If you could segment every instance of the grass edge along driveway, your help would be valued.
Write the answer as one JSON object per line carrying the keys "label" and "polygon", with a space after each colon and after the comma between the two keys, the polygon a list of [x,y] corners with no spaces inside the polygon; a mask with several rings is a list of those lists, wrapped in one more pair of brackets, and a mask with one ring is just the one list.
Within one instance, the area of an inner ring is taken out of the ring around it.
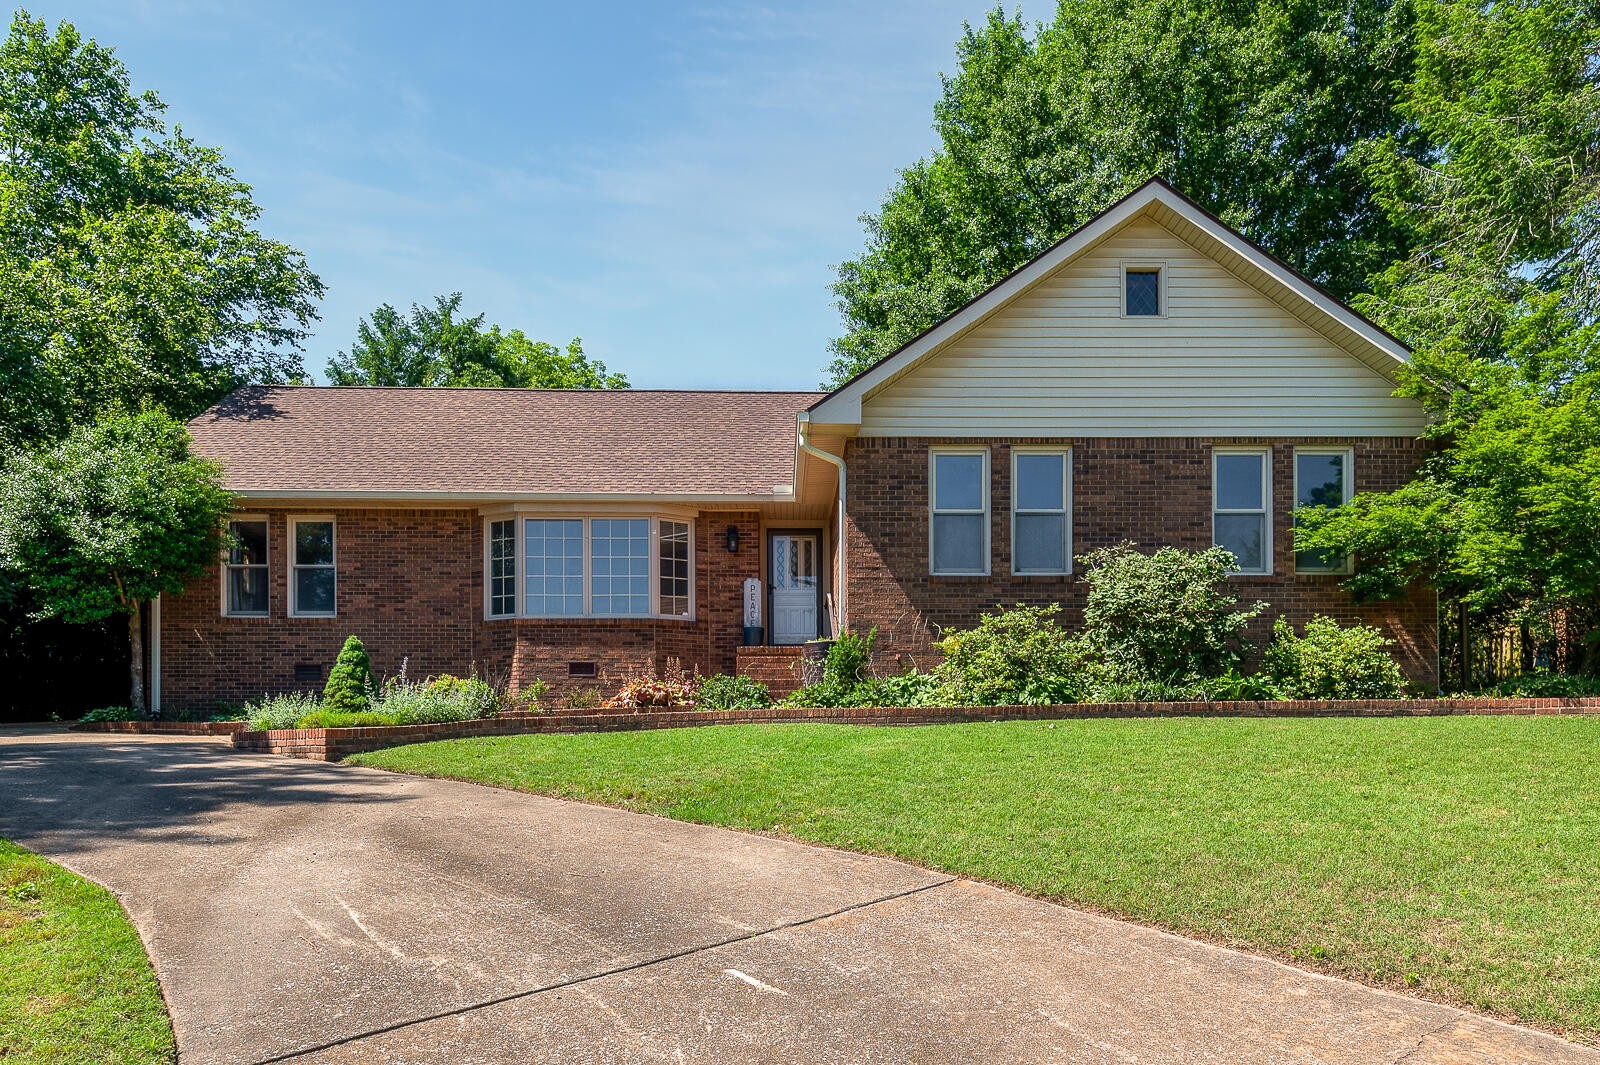
{"label": "grass edge along driveway", "polygon": [[165,1065],[176,1060],[173,1030],[154,970],[136,931],[112,893],[6,840],[0,839],[0,1059],[11,1065],[58,1065],[98,1062],[120,1065]]}
{"label": "grass edge along driveway", "polygon": [[1600,717],[1445,717],[1376,719],[1168,719],[985,723],[902,728],[820,725],[760,725],[594,734],[478,738],[401,747],[353,757],[355,763],[422,775],[445,776],[890,856],[1280,958],[1330,974],[1411,992],[1600,1043]]}

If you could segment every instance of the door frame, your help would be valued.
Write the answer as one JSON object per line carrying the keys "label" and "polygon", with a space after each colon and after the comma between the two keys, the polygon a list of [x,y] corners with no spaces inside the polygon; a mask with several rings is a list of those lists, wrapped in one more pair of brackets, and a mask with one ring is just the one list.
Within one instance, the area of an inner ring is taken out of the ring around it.
{"label": "door frame", "polygon": [[814,538],[817,544],[816,557],[817,570],[815,620],[816,632],[812,635],[813,639],[821,638],[824,624],[824,590],[828,569],[824,557],[827,544],[824,529],[817,527],[797,527],[793,528],[770,528],[765,530],[765,558],[763,564],[765,591],[766,646],[788,646],[776,644],[775,638],[771,567],[774,556],[773,539],[778,536],[802,536]]}

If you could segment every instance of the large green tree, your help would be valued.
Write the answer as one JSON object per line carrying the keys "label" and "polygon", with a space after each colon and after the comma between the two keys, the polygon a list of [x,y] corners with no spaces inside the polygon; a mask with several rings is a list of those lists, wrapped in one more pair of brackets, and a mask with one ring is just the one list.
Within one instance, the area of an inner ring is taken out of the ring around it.
{"label": "large green tree", "polygon": [[1360,290],[1368,275],[1407,255],[1410,233],[1376,205],[1362,170],[1361,145],[1383,137],[1405,158],[1421,153],[1414,121],[1396,108],[1396,87],[1410,75],[1414,37],[1412,0],[1354,0],[1334,6],[1314,0],[1062,0],[1054,20],[1031,35],[1020,19],[996,10],[958,44],[958,65],[934,111],[938,148],[903,171],[878,212],[864,218],[869,235],[864,252],[839,266],[834,290],[847,332],[834,342],[829,377],[836,384],[892,351],[1150,177],[1159,174],[1341,297]]}
{"label": "large green tree", "polygon": [[1416,250],[1378,275],[1357,306],[1414,344],[1413,362],[1403,371],[1401,391],[1419,399],[1434,418],[1429,434],[1439,446],[1417,482],[1396,492],[1361,495],[1341,510],[1304,513],[1302,542],[1356,553],[1360,564],[1349,584],[1362,596],[1392,596],[1412,580],[1427,579],[1486,618],[1565,619],[1569,628],[1588,631],[1587,651],[1575,666],[1588,673],[1600,665],[1600,416],[1600,298],[1600,5],[1590,0],[1517,0],[1489,5],[1465,0],[1435,0],[1420,9],[1418,60],[1400,105],[1438,147],[1421,162],[1385,142],[1367,154],[1378,202],[1412,234]]}
{"label": "large green tree", "polygon": [[132,410],[151,402],[185,418],[242,382],[289,379],[301,373],[299,349],[323,288],[297,251],[258,232],[259,208],[216,149],[200,145],[163,122],[165,107],[153,92],[133,92],[128,72],[115,55],[63,22],[55,29],[19,11],[0,50],[0,453],[58,438],[109,406]]}
{"label": "large green tree", "polygon": [[340,386],[604,388],[628,388],[626,376],[609,372],[602,361],[588,359],[576,337],[564,348],[529,338],[520,330],[503,331],[499,326],[484,329],[485,314],[461,319],[462,293],[436,297],[432,306],[414,305],[406,316],[389,304],[383,304],[358,324],[357,339],[348,352],[340,352],[327,364],[329,383]]}
{"label": "large green tree", "polygon": [[130,634],[130,706],[145,709],[141,607],[161,593],[180,593],[186,582],[216,562],[233,497],[223,486],[220,466],[190,455],[188,434],[183,424],[160,412],[149,409],[136,415],[117,414],[75,429],[50,448],[18,457],[0,477],[0,565],[18,573],[43,614],[82,624],[125,614]]}

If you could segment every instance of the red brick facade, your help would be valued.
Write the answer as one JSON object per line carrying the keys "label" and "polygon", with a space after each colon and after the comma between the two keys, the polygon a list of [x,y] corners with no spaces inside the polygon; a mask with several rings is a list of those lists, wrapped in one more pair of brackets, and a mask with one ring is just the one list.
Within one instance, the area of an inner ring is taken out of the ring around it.
{"label": "red brick facade", "polygon": [[[877,627],[879,657],[928,669],[937,654],[930,645],[943,628],[970,626],[981,613],[997,605],[1061,603],[1068,625],[1080,624],[1085,585],[1073,576],[1011,576],[1010,450],[1013,445],[1069,445],[1072,449],[1072,553],[1076,555],[1127,540],[1148,547],[1167,545],[1199,550],[1211,546],[1211,453],[1214,445],[1270,445],[1272,449],[1273,575],[1236,577],[1241,601],[1271,604],[1249,630],[1249,640],[1263,643],[1280,613],[1298,625],[1316,613],[1377,624],[1398,644],[1397,654],[1411,679],[1430,686],[1437,680],[1436,602],[1432,592],[1418,587],[1405,600],[1356,606],[1340,586],[1338,575],[1295,575],[1291,526],[1294,501],[1294,445],[1348,445],[1353,451],[1356,491],[1396,488],[1408,480],[1425,455],[1423,444],[1406,438],[1316,438],[1266,441],[1225,439],[940,440],[901,438],[860,438],[848,444],[847,542],[848,606],[851,627],[859,632]],[[991,574],[982,578],[929,575],[928,448],[941,444],[985,445],[990,449]]]}
{"label": "red brick facade", "polygon": [[[585,687],[606,695],[628,676],[666,666],[670,658],[703,673],[732,672],[742,633],[742,581],[759,570],[759,514],[748,512],[702,514],[695,523],[695,619],[484,619],[484,522],[476,510],[251,508],[268,519],[269,613],[267,617],[227,617],[221,611],[221,566],[193,582],[184,594],[163,600],[161,627],[162,705],[169,711],[200,710],[283,691],[321,691],[329,668],[347,635],[360,636],[380,677],[397,673],[404,658],[410,677],[473,671],[520,689],[542,679],[560,696]],[[336,523],[337,617],[289,617],[288,518],[311,514],[332,516]],[[742,548],[737,556],[727,552],[724,533],[729,524],[740,528]],[[572,663],[594,663],[595,676],[570,676]]]}

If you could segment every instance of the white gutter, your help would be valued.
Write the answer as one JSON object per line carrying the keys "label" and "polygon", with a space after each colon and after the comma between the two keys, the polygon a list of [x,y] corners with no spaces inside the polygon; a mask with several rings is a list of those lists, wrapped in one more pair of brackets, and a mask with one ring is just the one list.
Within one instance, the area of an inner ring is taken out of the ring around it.
{"label": "white gutter", "polygon": [[[836,591],[838,606],[838,619],[836,637],[848,631],[848,608],[847,604],[848,572],[846,562],[846,464],[842,458],[813,446],[806,438],[810,428],[809,412],[801,412],[797,415],[798,429],[798,443],[800,450],[835,466],[838,474],[838,533],[835,541],[838,561],[838,577]],[[800,487],[799,472],[797,468],[795,491],[797,495]]]}

